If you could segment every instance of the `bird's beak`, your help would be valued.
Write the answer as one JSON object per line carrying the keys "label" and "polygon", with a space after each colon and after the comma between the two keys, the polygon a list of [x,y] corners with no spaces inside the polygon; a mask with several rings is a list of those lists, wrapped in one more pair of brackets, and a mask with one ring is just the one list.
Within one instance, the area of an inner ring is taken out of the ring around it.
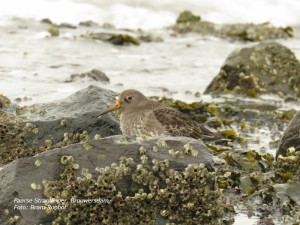
{"label": "bird's beak", "polygon": [[108,108],[103,112],[102,112],[98,118],[99,118],[103,115],[113,111],[118,110],[121,106],[119,101],[117,100],[114,105]]}

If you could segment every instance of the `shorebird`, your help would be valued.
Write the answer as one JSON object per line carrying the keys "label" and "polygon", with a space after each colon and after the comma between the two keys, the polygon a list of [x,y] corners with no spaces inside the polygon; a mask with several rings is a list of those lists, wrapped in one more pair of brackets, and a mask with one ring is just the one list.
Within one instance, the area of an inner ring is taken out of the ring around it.
{"label": "shorebird", "polygon": [[208,129],[192,120],[186,115],[175,109],[149,99],[140,92],[133,89],[129,89],[122,92],[117,96],[115,104],[100,114],[100,117],[105,114],[116,110],[120,110],[120,127],[123,135],[130,136],[159,136],[163,135],[180,136],[185,136],[203,140],[216,140],[221,139],[220,135],[214,133]]}

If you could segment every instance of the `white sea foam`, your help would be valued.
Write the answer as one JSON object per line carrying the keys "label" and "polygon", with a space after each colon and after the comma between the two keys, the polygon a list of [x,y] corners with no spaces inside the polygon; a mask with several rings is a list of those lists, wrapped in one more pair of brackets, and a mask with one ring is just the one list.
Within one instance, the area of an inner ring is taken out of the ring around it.
{"label": "white sea foam", "polygon": [[94,21],[100,20],[101,10],[91,4],[79,3],[69,0],[25,0],[27,1],[19,0],[11,0],[7,1],[0,1],[0,19],[20,18],[42,20],[40,19],[49,18],[57,23],[66,22],[76,24],[81,21],[86,20],[96,20]]}
{"label": "white sea foam", "polygon": [[179,12],[185,9],[191,10],[195,13],[201,15],[204,20],[208,20],[219,23],[253,22],[256,23],[270,22],[275,25],[300,25],[300,1],[290,0],[254,0],[250,1],[238,0],[178,0],[175,4],[173,0],[155,0],[151,1],[131,0],[120,0],[116,1],[104,0],[99,1],[95,0],[10,0],[8,1],[0,1],[0,25],[4,25],[6,20],[13,17],[38,19],[48,18],[57,23],[66,22],[76,24],[81,21],[92,20],[101,24],[106,22],[110,22],[118,27],[127,28],[141,28],[145,29],[154,28],[158,28],[170,25],[174,23]]}

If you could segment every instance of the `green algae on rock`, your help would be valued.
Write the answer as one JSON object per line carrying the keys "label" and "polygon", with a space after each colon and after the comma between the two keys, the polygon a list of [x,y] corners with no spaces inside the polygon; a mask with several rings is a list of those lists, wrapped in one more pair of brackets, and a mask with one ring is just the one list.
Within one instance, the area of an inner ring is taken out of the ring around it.
{"label": "green algae on rock", "polygon": [[300,63],[291,50],[281,44],[274,42],[262,42],[262,43],[249,47],[236,50],[228,56],[219,73],[206,88],[205,93],[214,95],[225,94],[241,95],[251,97],[257,97],[262,94],[273,94],[280,97],[289,96],[299,99],[300,97],[299,87],[300,81]]}
{"label": "green algae on rock", "polygon": [[218,166],[216,167],[217,182],[220,188],[224,189],[224,191],[230,198],[235,199],[233,205],[240,204],[249,207],[260,215],[273,218],[272,221],[275,222],[274,215],[279,216],[281,220],[287,224],[297,224],[300,220],[300,206],[299,189],[300,185],[299,181],[300,175],[299,167],[300,161],[300,151],[295,151],[294,147],[289,149],[287,157],[279,156],[276,162],[270,154],[260,154],[255,151],[237,152],[231,152],[231,149],[222,149],[222,151],[214,151],[219,157],[224,159],[224,161],[219,161]]}

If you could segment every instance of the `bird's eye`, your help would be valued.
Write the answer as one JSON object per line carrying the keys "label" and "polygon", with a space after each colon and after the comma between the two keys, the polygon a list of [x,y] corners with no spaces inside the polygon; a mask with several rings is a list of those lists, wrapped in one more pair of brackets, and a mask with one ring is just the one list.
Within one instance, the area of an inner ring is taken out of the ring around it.
{"label": "bird's eye", "polygon": [[134,98],[131,96],[127,96],[126,99],[130,101]]}

